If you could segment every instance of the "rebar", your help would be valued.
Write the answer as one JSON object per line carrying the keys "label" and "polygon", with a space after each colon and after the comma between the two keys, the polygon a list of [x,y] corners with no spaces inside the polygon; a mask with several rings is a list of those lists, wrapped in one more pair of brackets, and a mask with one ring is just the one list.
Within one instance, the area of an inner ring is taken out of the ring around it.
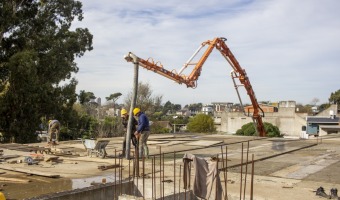
{"label": "rebar", "polygon": [[[117,184],[116,175],[117,177],[116,170],[117,172],[116,166],[114,171],[115,175],[114,173],[114,178],[115,182],[114,180],[115,184],[115,191],[114,192],[116,198],[117,194],[117,192],[116,194],[117,188]],[[117,151],[115,148],[115,167],[116,165],[117,167],[116,161],[117,155]]]}
{"label": "rebar", "polygon": [[152,199],[154,199],[154,156],[152,159],[152,167],[151,171],[152,177],[151,176],[152,182],[151,180],[152,184]]}
{"label": "rebar", "polygon": [[252,166],[251,181],[251,187],[250,196],[250,200],[253,200],[253,188],[254,174],[254,154],[252,154]]}
{"label": "rebar", "polygon": [[174,181],[174,199],[176,199],[176,188],[175,190],[176,186],[176,153],[174,150],[174,178],[173,176],[174,180],[173,183]]}
{"label": "rebar", "polygon": [[161,193],[162,195],[162,177],[161,179],[162,175],[161,177],[162,173],[162,167],[161,162],[162,164],[161,150],[161,146],[159,146],[160,152],[159,150],[159,155],[160,161],[159,159],[160,172],[159,176],[160,182],[160,186],[159,184],[160,190],[160,199],[162,197]]}
{"label": "rebar", "polygon": [[143,186],[143,199],[145,199],[145,158],[143,155],[142,160],[143,172],[142,176]]}
{"label": "rebar", "polygon": [[247,142],[247,146],[246,161],[246,167],[244,185],[243,200],[245,200],[246,185],[247,181],[247,174],[248,166],[247,168],[248,164],[248,160],[249,148],[249,141]]}
{"label": "rebar", "polygon": [[243,141],[242,143],[241,158],[240,174],[240,200],[242,199],[242,185],[243,179],[242,181],[243,176],[242,172],[243,173],[242,169],[243,171]]}

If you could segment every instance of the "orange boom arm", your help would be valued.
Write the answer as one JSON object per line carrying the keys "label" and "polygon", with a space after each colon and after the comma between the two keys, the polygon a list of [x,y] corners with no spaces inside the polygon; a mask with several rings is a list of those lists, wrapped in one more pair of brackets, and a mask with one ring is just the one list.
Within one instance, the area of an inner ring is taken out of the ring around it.
{"label": "orange boom arm", "polygon": [[[130,52],[125,58],[128,62],[132,62],[133,57],[137,59],[140,66],[147,69],[166,77],[180,84],[185,84],[189,87],[194,88],[198,85],[196,83],[201,73],[202,67],[215,47],[229,63],[233,69],[232,78],[238,78],[240,82],[245,88],[250,99],[254,109],[252,117],[257,131],[261,137],[267,136],[266,135],[260,111],[263,113],[258,103],[254,92],[248,77],[244,69],[240,65],[230,50],[225,42],[227,40],[224,38],[216,38],[210,42],[210,40],[203,42],[199,48],[178,73],[174,71],[170,71],[163,68],[163,66],[159,63],[155,63],[151,58],[147,60],[142,59],[136,56]],[[190,63],[193,59],[202,48],[206,46],[207,44],[207,48],[197,63]],[[194,65],[194,68],[191,73],[187,76],[181,74],[183,70],[190,65]],[[236,91],[237,87],[234,81]]]}

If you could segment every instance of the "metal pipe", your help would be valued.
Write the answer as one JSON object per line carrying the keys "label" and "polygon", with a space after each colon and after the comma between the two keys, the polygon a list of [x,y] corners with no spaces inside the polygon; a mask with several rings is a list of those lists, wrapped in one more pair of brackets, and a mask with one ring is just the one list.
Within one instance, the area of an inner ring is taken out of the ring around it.
{"label": "metal pipe", "polygon": [[138,82],[139,62],[139,58],[135,55],[133,53],[129,52],[128,55],[124,56],[127,62],[133,62],[134,64],[134,71],[133,86],[133,90],[131,103],[129,112],[129,116],[127,129],[126,140],[126,152],[122,152],[126,154],[125,155],[126,159],[130,159],[130,143],[132,131],[133,121],[132,117],[133,115],[133,110],[135,107],[137,98],[138,86]]}
{"label": "metal pipe", "polygon": [[189,64],[197,54],[205,45],[201,44],[200,46],[188,60],[179,71],[178,74],[180,75],[183,71],[183,70],[187,68]]}
{"label": "metal pipe", "polygon": [[244,115],[247,116],[245,111],[243,103],[238,89],[239,85],[236,84],[235,78],[236,78],[238,77],[235,71],[231,71],[231,77],[234,85],[235,91],[236,89],[237,94],[241,107],[242,110]]}

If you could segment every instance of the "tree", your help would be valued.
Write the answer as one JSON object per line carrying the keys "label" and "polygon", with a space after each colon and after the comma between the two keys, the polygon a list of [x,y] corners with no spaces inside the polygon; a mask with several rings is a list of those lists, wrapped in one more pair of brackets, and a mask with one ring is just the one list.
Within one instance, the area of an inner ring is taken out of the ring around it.
{"label": "tree", "polygon": [[184,106],[187,108],[192,112],[190,113],[196,113],[202,110],[203,105],[201,104],[203,103],[193,103],[195,104],[191,104]]}
{"label": "tree", "polygon": [[164,104],[163,109],[162,111],[164,115],[169,114],[167,113],[172,114],[173,114],[177,111],[181,109],[181,105],[179,104],[174,104],[169,101],[168,101]]}
{"label": "tree", "polygon": [[312,105],[316,106],[316,105],[320,100],[317,98],[313,98],[311,102]]}
{"label": "tree", "polygon": [[80,104],[84,105],[84,104],[88,103],[92,100],[96,99],[96,97],[93,92],[87,92],[84,90],[80,90],[80,92],[78,96],[78,97]]}
{"label": "tree", "polygon": [[[255,127],[253,121],[242,126],[240,130],[239,128],[236,133],[236,135],[252,136],[257,134],[256,133]],[[268,137],[282,137],[282,135],[281,135],[278,127],[270,123],[266,122],[264,122],[264,126],[267,138]]]}
{"label": "tree", "polygon": [[196,116],[190,119],[188,124],[187,125],[187,129],[191,132],[195,132],[204,133],[213,132],[216,130],[214,126],[214,121],[212,117],[208,115],[204,114],[197,114]]}
{"label": "tree", "polygon": [[334,93],[332,92],[329,99],[329,102],[332,103],[340,105],[340,89],[334,92]]}
{"label": "tree", "polygon": [[[87,29],[77,28],[74,30],[70,30],[72,23],[75,18],[79,20],[83,20],[82,3],[74,0],[52,0],[48,1],[38,0],[7,0],[0,3],[0,106],[0,128],[5,134],[5,138],[7,141],[11,138],[17,142],[24,143],[34,141],[35,137],[34,133],[41,122],[42,118],[48,119],[55,118],[59,119],[63,124],[67,124],[68,118],[75,115],[72,107],[76,100],[76,91],[77,80],[72,77],[72,73],[78,73],[78,68],[75,62],[75,57],[81,57],[87,51],[92,50],[92,36]],[[66,84],[59,84],[64,80]]]}
{"label": "tree", "polygon": [[[153,96],[151,86],[147,83],[143,83],[141,81],[138,85],[138,90],[136,103],[136,107],[138,107],[143,111],[147,112],[150,114],[152,114],[158,111],[160,111],[161,107],[161,104],[163,96],[161,95],[157,96]],[[132,97],[132,90],[126,97],[124,101],[124,105],[126,108],[130,108]]]}
{"label": "tree", "polygon": [[112,94],[108,97],[106,97],[107,102],[108,101],[112,100],[114,104],[122,94],[120,93],[114,93]]}

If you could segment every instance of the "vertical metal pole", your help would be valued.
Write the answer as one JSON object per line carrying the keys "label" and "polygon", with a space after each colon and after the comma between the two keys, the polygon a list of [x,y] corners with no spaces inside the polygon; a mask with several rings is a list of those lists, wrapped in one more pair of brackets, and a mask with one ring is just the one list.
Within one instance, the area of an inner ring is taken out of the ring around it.
{"label": "vertical metal pole", "polygon": [[[131,160],[129,160],[129,162],[128,166],[129,170],[128,176],[129,180],[128,178],[130,185],[131,183]],[[132,185],[131,185],[129,193],[131,196],[132,192]]]}
{"label": "vertical metal pole", "polygon": [[122,193],[122,174],[123,160],[121,157],[119,160],[119,174],[120,178],[119,182],[120,184],[120,196]]}
{"label": "vertical metal pole", "polygon": [[130,143],[131,138],[133,121],[132,116],[133,118],[133,110],[135,107],[137,98],[138,86],[138,81],[139,63],[139,58],[133,54],[131,53],[130,52],[128,56],[133,60],[134,66],[134,72],[133,89],[132,98],[129,112],[129,116],[127,129],[126,140],[126,152],[124,152],[125,154],[126,159],[130,159],[130,147],[131,141]]}
{"label": "vertical metal pole", "polygon": [[143,180],[142,178],[143,182],[143,199],[145,199],[145,158],[144,155],[142,160],[143,166]]}
{"label": "vertical metal pole", "polygon": [[174,150],[174,199],[176,199],[176,189],[175,191],[176,185],[176,153]]}
{"label": "vertical metal pole", "polygon": [[[226,190],[226,174],[224,162],[223,150],[223,146],[221,144],[221,149],[222,159],[222,163],[224,178],[224,182],[225,192]],[[223,199],[226,199],[226,195],[225,198]]]}
{"label": "vertical metal pole", "polygon": [[253,200],[253,189],[254,175],[254,154],[252,154],[252,166],[251,181],[251,187],[250,196],[250,200]]}
{"label": "vertical metal pole", "polygon": [[162,195],[162,177],[161,179],[162,175],[162,163],[161,165],[162,161],[161,146],[159,146],[160,150],[159,153],[160,161],[159,159],[160,171],[160,175],[159,173],[160,181],[160,186],[159,184],[160,190],[160,199],[162,197],[161,193]]}
{"label": "vertical metal pole", "polygon": [[190,191],[191,183],[191,162],[189,162],[189,200],[191,200],[191,195]]}
{"label": "vertical metal pole", "polygon": [[243,179],[242,181],[243,175],[243,170],[242,172],[243,168],[243,141],[242,143],[241,147],[242,145],[241,156],[241,164],[240,168],[241,166],[240,173],[240,200],[242,199],[242,185]]}
{"label": "vertical metal pole", "polygon": [[246,188],[247,178],[248,162],[249,148],[249,139],[247,143],[247,148],[246,161],[246,165],[245,178],[244,189],[243,196],[243,200],[245,200],[245,194]]}
{"label": "vertical metal pole", "polygon": [[[133,182],[132,186],[136,185],[135,184],[136,169],[136,159],[133,159],[133,173],[132,184]],[[136,189],[133,190],[133,195],[136,196]]]}
{"label": "vertical metal pole", "polygon": [[163,182],[162,183],[162,199],[164,199],[164,178],[165,174],[164,176],[165,171],[164,168],[165,170],[164,165],[164,154],[163,152],[162,159],[162,167],[163,165],[162,169],[163,167],[162,178]]}
{"label": "vertical metal pole", "polygon": [[152,176],[151,178],[152,182],[151,180],[152,184],[152,199],[154,199],[154,156],[152,159],[152,171],[151,169],[152,173],[151,171]]}
{"label": "vertical metal pole", "polygon": [[155,198],[157,198],[157,191],[156,176],[156,159],[155,155],[153,155],[154,163],[154,180],[155,194]]}
{"label": "vertical metal pole", "polygon": [[117,166],[116,162],[117,156],[117,151],[115,148],[115,166],[114,175],[115,185],[115,189],[114,194],[116,198],[117,194],[116,195],[117,188],[117,184],[116,177],[117,173],[116,175],[116,167],[117,169],[116,165]]}
{"label": "vertical metal pole", "polygon": [[[217,155],[217,159],[216,170],[218,171],[219,157],[218,153]],[[219,187],[215,187],[215,199],[217,199],[217,195],[218,191],[217,192],[218,188]],[[223,160],[222,161],[223,163]]]}
{"label": "vertical metal pole", "polygon": [[226,151],[225,149],[226,154],[226,158],[225,171],[226,175],[225,182],[225,196],[227,200],[228,200],[228,192],[227,188],[228,174],[227,168],[228,164],[227,166],[228,162],[228,154],[227,145],[226,147]]}
{"label": "vertical metal pole", "polygon": [[178,199],[180,200],[180,192],[181,194],[180,189],[181,177],[182,165],[180,165],[179,179],[179,191],[178,189],[179,194]]}

